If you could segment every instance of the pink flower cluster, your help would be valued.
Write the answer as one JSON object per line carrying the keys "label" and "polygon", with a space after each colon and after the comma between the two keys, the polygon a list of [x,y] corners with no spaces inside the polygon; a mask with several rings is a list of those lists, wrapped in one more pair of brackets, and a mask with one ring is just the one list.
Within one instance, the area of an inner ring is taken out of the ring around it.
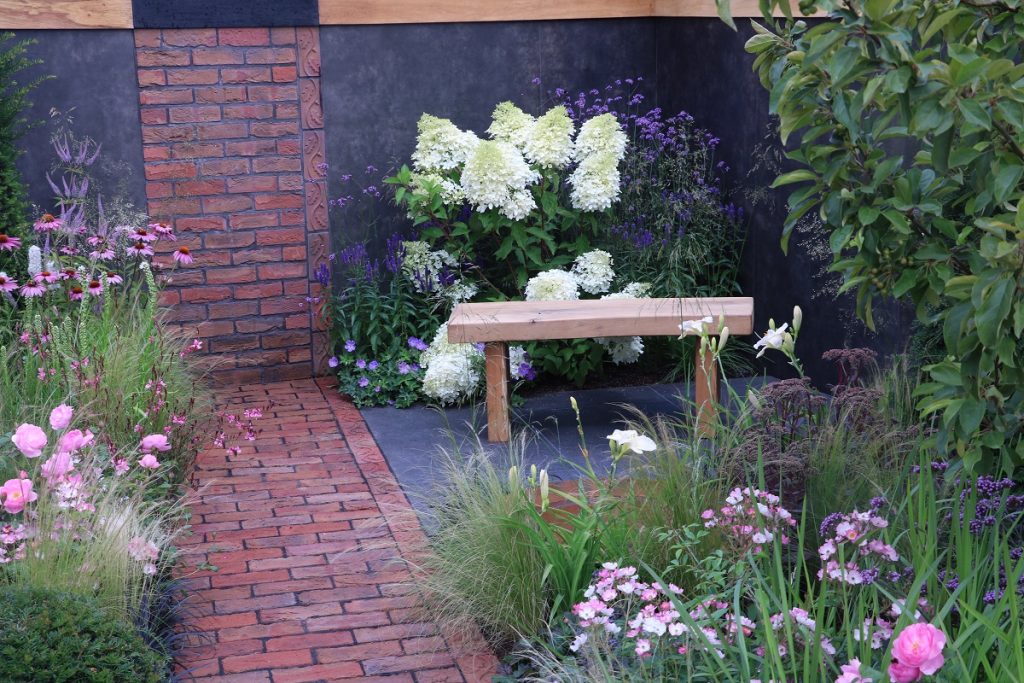
{"label": "pink flower cluster", "polygon": [[893,660],[888,669],[889,676],[894,683],[912,683],[919,680],[925,675],[931,676],[939,670],[944,664],[943,650],[946,642],[946,636],[941,630],[928,623],[916,623],[906,627],[897,637],[892,648]]}
{"label": "pink flower cluster", "polygon": [[744,555],[749,551],[759,553],[778,536],[781,543],[787,544],[789,539],[785,532],[796,523],[791,514],[784,508],[779,505],[780,500],[778,496],[750,487],[733,489],[726,499],[726,504],[717,511],[709,509],[702,513],[705,528],[721,528],[733,541],[732,547],[737,554]]}
{"label": "pink flower cluster", "polygon": [[828,525],[833,534],[818,549],[819,556],[823,564],[817,575],[820,580],[832,580],[854,585],[872,583],[880,572],[876,567],[862,566],[859,562],[872,559],[896,562],[900,559],[897,551],[883,540],[877,537],[876,532],[889,526],[887,520],[871,512],[859,512],[855,510],[851,513],[835,515]]}
{"label": "pink flower cluster", "polygon": [[[788,625],[794,632],[794,643],[805,647],[816,639],[824,652],[831,656],[836,655],[836,650],[829,638],[824,635],[818,636],[816,632],[816,621],[812,619],[807,611],[799,607],[795,607],[786,612],[781,612],[773,615],[768,619],[773,631],[778,631]],[[786,657],[788,653],[787,647],[781,643],[778,647],[779,657]],[[763,646],[757,646],[754,651],[763,658],[766,652]],[[787,639],[779,639],[782,643]]]}
{"label": "pink flower cluster", "polygon": [[127,550],[128,554],[133,560],[143,563],[143,573],[147,575],[155,575],[157,571],[156,563],[159,557],[160,551],[159,547],[153,542],[141,537],[135,537],[128,543]]}
{"label": "pink flower cluster", "polygon": [[9,563],[13,560],[17,560],[22,559],[25,555],[25,540],[28,534],[24,525],[20,524],[16,526],[11,524],[4,524],[0,529],[0,565]]}
{"label": "pink flower cluster", "polygon": [[246,409],[240,414],[236,414],[225,412],[219,414],[218,416],[224,426],[214,435],[213,443],[218,447],[226,449],[229,455],[238,455],[241,450],[239,446],[230,445],[227,432],[229,428],[247,441],[253,441],[257,438],[259,431],[256,426],[257,421],[263,417],[263,409],[258,407]]}

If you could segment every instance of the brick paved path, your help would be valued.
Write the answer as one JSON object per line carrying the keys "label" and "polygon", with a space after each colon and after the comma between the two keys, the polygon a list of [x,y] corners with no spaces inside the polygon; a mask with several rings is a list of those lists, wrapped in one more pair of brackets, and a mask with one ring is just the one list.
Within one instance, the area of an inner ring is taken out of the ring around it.
{"label": "brick paved path", "polygon": [[[410,507],[355,407],[312,379],[272,384],[243,386],[221,395],[232,411],[273,404],[258,423],[262,434],[233,457],[218,448],[202,453],[197,464],[198,499],[193,508],[193,535],[183,541],[184,563],[193,593],[188,627],[204,635],[185,650],[179,662],[201,682],[291,683],[340,680],[396,683],[487,682],[495,661],[488,655],[455,655],[434,624],[425,620],[399,555],[410,558],[424,539]],[[204,562],[217,567],[217,571],[204,569]]]}

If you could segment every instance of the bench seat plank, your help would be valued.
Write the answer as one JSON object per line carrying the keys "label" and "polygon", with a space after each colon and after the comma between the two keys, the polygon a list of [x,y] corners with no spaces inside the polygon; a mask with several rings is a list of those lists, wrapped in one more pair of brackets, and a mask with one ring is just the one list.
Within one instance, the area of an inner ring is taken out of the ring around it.
{"label": "bench seat plank", "polygon": [[725,323],[735,335],[751,334],[753,330],[753,299],[748,297],[722,297],[691,299],[619,299],[556,301],[514,301],[459,304],[455,308],[448,324],[448,339],[453,343],[549,340],[603,337],[640,336],[679,336],[679,323],[684,320],[696,320],[710,315],[715,322],[707,327],[710,334],[717,334],[719,316],[725,314]]}

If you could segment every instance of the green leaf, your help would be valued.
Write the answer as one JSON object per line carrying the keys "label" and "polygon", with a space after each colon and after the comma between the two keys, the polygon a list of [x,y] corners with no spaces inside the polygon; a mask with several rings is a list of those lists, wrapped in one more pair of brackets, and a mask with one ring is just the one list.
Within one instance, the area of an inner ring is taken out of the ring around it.
{"label": "green leaf", "polygon": [[1006,164],[1000,166],[994,175],[993,186],[993,197],[997,203],[1001,203],[1007,200],[1011,194],[1016,188],[1021,179],[1024,174],[1024,166],[1017,164]]}
{"label": "green leaf", "polygon": [[972,435],[978,431],[986,411],[986,402],[972,397],[965,399],[960,408],[958,416],[962,432],[967,435]]}
{"label": "green leaf", "polygon": [[927,27],[921,34],[921,39],[922,43],[927,44],[934,35],[963,12],[963,8],[957,7],[956,8],[948,10],[938,15]]}
{"label": "green leaf", "polygon": [[781,187],[788,184],[812,180],[817,180],[817,175],[812,171],[804,169],[797,170],[782,174],[775,179],[771,186],[773,188]]}
{"label": "green leaf", "polygon": [[944,174],[949,168],[949,161],[951,144],[954,136],[954,128],[950,127],[936,136],[933,141],[931,157],[932,164],[937,171]]}
{"label": "green leaf", "polygon": [[735,31],[736,30],[736,26],[732,17],[731,8],[731,0],[715,0],[718,15],[720,19]]}
{"label": "green leaf", "polygon": [[867,0],[864,4],[864,11],[871,20],[877,22],[881,21],[889,11],[895,0]]}
{"label": "green leaf", "polygon": [[968,122],[987,131],[991,129],[991,117],[989,111],[984,108],[982,104],[975,100],[970,99],[968,100],[960,100],[958,103],[958,108]]}

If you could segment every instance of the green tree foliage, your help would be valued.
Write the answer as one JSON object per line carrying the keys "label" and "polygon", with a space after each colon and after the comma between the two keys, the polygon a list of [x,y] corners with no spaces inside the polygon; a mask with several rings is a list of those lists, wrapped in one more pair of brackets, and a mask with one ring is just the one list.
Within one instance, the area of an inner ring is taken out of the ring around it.
{"label": "green tree foliage", "polygon": [[[872,326],[872,302],[881,295],[913,300],[922,321],[941,323],[947,357],[927,367],[929,378],[919,389],[920,408],[937,420],[936,446],[962,458],[968,467],[1020,466],[1024,459],[1024,342],[1024,28],[1024,4],[1019,0],[805,0],[799,10],[824,14],[823,21],[797,21],[785,0],[760,0],[765,24],[757,24],[746,50],[756,55],[754,67],[770,96],[770,111],[779,116],[782,139],[796,138],[788,155],[798,168],[777,178],[775,186],[798,184],[790,198],[782,246],[800,217],[816,209],[829,230],[835,270],[844,275],[844,290],[856,290],[859,314]],[[723,18],[731,24],[728,0],[716,0]],[[772,18],[773,9],[788,16]]]}

